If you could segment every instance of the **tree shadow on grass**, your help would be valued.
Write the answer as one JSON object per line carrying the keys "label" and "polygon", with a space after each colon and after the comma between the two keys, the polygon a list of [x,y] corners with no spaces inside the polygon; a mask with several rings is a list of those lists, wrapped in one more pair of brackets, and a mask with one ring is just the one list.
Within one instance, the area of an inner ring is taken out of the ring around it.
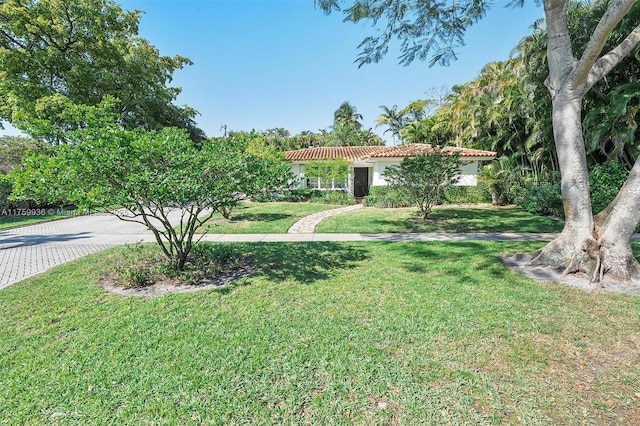
{"label": "tree shadow on grass", "polygon": [[[438,229],[436,232],[522,232],[552,233],[562,231],[563,221],[546,217],[532,215],[524,211],[511,209],[465,208],[449,208],[444,207],[433,210],[425,222],[429,226]],[[417,225],[418,221],[412,221]]]}
{"label": "tree shadow on grass", "polygon": [[[434,270],[450,274],[452,282],[460,284],[476,284],[480,282],[480,277],[489,277],[496,280],[502,280],[507,279],[509,271],[500,258],[500,253],[506,250],[506,246],[499,242],[461,241],[463,242],[452,242],[434,243],[426,242],[404,243],[389,243],[392,251],[398,253],[398,257],[403,259],[402,267],[411,273],[427,273]],[[512,247],[508,247],[511,252]],[[523,251],[528,250],[523,247]]]}
{"label": "tree shadow on grass", "polygon": [[232,214],[230,221],[231,223],[236,222],[246,221],[253,222],[270,222],[282,220],[287,219],[292,217],[293,215],[289,214],[277,213],[242,213],[238,214]]}
{"label": "tree shadow on grass", "polygon": [[516,232],[553,233],[562,231],[563,221],[546,217],[532,215],[519,209],[499,208],[454,208],[440,207],[432,211],[424,221],[417,209],[410,217],[402,218],[395,218],[391,216],[387,218],[375,219],[370,221],[374,228],[388,230],[392,232],[405,232],[409,233],[422,232],[463,233],[493,233]]}
{"label": "tree shadow on grass", "polygon": [[424,223],[421,218],[417,217],[416,218],[404,219],[375,219],[370,221],[374,226],[372,227],[376,230],[379,229],[390,232],[416,233],[420,232],[424,232],[425,228]]}
{"label": "tree shadow on grass", "polygon": [[370,254],[363,247],[347,243],[329,242],[301,242],[297,243],[267,243],[244,245],[241,250],[252,258],[260,273],[271,281],[278,282],[289,280],[294,280],[304,284],[310,284],[317,281],[330,278],[342,270],[350,269],[360,262],[370,258]]}

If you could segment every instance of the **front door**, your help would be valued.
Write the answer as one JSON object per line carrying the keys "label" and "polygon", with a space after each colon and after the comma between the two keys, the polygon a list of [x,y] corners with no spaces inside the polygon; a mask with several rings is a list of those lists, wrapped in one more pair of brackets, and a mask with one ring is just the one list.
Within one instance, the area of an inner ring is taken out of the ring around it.
{"label": "front door", "polygon": [[369,169],[365,167],[354,167],[354,197],[361,198],[367,196],[369,192]]}

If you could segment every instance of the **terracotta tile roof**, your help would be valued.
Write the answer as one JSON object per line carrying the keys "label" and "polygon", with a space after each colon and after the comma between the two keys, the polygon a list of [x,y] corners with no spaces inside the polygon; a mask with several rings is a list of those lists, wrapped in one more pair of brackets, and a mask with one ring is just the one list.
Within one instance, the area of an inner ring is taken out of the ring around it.
{"label": "terracotta tile roof", "polygon": [[290,151],[286,151],[285,156],[286,160],[293,161],[314,161],[327,160],[341,158],[350,162],[366,160],[371,157],[373,153],[388,149],[388,147],[380,146],[350,146],[348,147],[316,147]]}
{"label": "terracotta tile roof", "polygon": [[[427,144],[410,144],[396,147],[374,146],[332,147],[318,147],[289,151],[284,154],[287,161],[316,161],[340,158],[344,159],[350,162],[361,161],[371,158],[402,158],[428,154],[434,152],[434,147]],[[461,157],[485,157],[489,159],[496,157],[496,152],[446,146],[442,148],[444,152],[460,152]]]}
{"label": "terracotta tile roof", "polygon": [[[434,146],[427,144],[410,144],[406,145],[389,148],[383,151],[372,153],[371,158],[402,158],[430,154],[434,152]],[[459,152],[461,157],[483,157],[492,158],[496,157],[496,152],[472,149],[446,146],[441,148],[444,153],[452,153]]]}

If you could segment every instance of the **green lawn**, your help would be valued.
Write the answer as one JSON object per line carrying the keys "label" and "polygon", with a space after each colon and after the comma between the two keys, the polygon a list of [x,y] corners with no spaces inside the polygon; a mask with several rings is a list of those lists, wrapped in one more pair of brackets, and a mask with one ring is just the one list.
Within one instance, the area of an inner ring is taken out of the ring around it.
{"label": "green lawn", "polygon": [[640,414],[640,298],[621,295],[591,294],[557,285],[540,284],[510,271],[497,260],[500,254],[535,250],[540,243],[285,243],[235,245],[231,247],[251,257],[261,271],[230,289],[150,298],[129,298],[105,293],[95,283],[111,268],[120,248],[93,255],[0,291],[0,424],[86,425],[137,424],[171,425],[238,424],[386,425],[571,424],[636,424]]}
{"label": "green lawn", "polygon": [[3,215],[5,216],[0,215],[0,229],[5,229],[35,224],[64,218],[68,218],[70,216],[64,215]]}
{"label": "green lawn", "polygon": [[342,207],[338,205],[296,202],[273,202],[261,203],[247,202],[239,205],[232,213],[230,222],[217,213],[199,232],[205,231],[215,234],[219,233],[223,234],[280,233],[286,233],[295,222],[308,215],[322,211]]}
{"label": "green lawn", "polygon": [[513,207],[485,207],[449,206],[443,205],[434,208],[426,221],[422,220],[416,208],[381,209],[370,207],[331,217],[322,221],[316,229],[317,233],[391,233],[424,232],[520,232],[550,233],[562,231],[563,222],[555,219],[533,215],[519,208]]}

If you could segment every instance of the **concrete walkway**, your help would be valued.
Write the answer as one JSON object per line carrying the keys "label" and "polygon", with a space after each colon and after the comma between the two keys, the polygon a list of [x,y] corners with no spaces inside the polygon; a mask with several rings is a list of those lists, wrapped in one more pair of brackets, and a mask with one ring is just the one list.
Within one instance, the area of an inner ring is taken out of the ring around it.
{"label": "concrete walkway", "polygon": [[288,234],[313,234],[317,225],[323,220],[328,217],[341,214],[364,207],[361,203],[344,207],[324,211],[309,215],[301,219],[292,225],[288,230]]}
{"label": "concrete walkway", "polygon": [[[0,289],[61,264],[107,248],[130,243],[155,241],[153,236],[143,225],[121,221],[110,215],[89,215],[0,231]],[[298,229],[298,233],[276,234],[208,234],[203,237],[203,241],[224,242],[300,242],[323,241],[379,241],[402,242],[447,241],[550,241],[555,234],[515,234],[511,233],[457,234],[430,233],[376,234],[313,234],[314,227],[322,218],[359,208],[355,206],[350,207],[331,210],[306,221]]]}

